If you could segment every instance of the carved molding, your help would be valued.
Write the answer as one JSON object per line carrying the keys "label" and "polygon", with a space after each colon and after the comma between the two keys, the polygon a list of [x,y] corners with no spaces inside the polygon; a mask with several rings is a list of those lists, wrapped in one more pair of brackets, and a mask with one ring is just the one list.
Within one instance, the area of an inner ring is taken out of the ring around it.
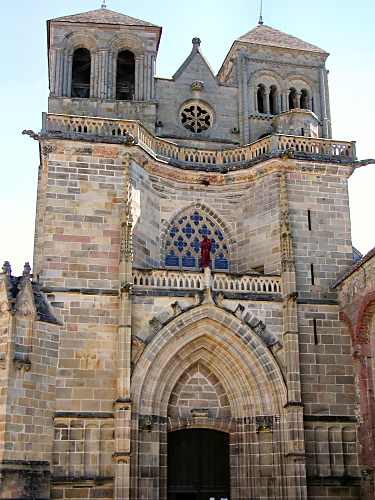
{"label": "carved molding", "polygon": [[10,306],[8,302],[9,301],[4,301],[0,303],[0,317],[8,315],[10,311]]}

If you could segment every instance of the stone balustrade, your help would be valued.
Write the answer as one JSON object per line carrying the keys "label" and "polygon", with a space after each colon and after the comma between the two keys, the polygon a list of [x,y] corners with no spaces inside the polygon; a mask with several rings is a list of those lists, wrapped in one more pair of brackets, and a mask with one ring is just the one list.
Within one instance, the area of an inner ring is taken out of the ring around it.
{"label": "stone balustrade", "polygon": [[245,165],[280,155],[285,152],[307,159],[349,162],[356,160],[355,143],[318,138],[277,134],[273,134],[248,145],[217,150],[192,148],[178,145],[170,141],[158,138],[146,130],[139,121],[55,114],[44,114],[43,133],[51,135],[55,134],[80,136],[89,138],[96,137],[109,139],[114,138],[118,139],[127,138],[129,134],[135,138],[139,146],[155,158],[167,161],[177,166],[194,167],[204,167],[208,170],[222,170],[228,166]]}
{"label": "stone balustrade", "polygon": [[[204,290],[207,277],[204,273],[198,272],[193,272],[161,270],[149,270],[133,269],[133,284],[136,289],[153,289],[151,288],[174,290]],[[211,290],[218,292],[231,292],[253,294],[281,294],[281,276],[250,275],[236,276],[223,273],[216,273],[211,276]]]}

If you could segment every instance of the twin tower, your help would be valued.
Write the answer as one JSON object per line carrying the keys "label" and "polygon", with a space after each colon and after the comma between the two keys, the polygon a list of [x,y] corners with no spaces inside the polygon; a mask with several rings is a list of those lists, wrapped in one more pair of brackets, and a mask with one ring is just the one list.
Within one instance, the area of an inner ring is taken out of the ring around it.
{"label": "twin tower", "polygon": [[48,21],[50,95],[41,133],[25,131],[40,143],[40,153],[33,270],[27,264],[22,277],[15,277],[8,262],[0,276],[0,498],[24,499],[183,500],[356,500],[373,497],[362,495],[356,394],[350,332],[340,313],[337,290],[331,286],[353,263],[347,182],[356,164],[355,143],[332,140],[325,51],[262,24],[235,41],[216,76],[202,54],[199,39],[194,37],[191,52],[172,78],[155,77],[155,65],[161,34],[161,27],[104,9]]}
{"label": "twin tower", "polygon": [[[171,79],[155,77],[155,65],[162,29],[150,23],[104,9],[58,18],[48,22],[49,65],[50,92],[49,112],[118,118],[131,118],[139,120],[160,137],[181,141],[196,141],[201,144],[233,145],[250,143],[274,131],[331,138],[329,96],[325,62],[328,54],[317,47],[267,26],[261,24],[234,42],[217,75],[214,74],[201,52],[199,38],[193,39],[192,52]],[[275,116],[295,109],[306,110],[294,119],[275,120]]]}

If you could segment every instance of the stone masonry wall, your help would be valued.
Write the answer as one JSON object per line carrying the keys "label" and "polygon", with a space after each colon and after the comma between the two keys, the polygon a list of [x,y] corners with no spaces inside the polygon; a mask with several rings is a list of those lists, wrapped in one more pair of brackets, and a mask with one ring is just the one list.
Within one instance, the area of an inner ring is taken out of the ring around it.
{"label": "stone masonry wall", "polygon": [[[288,176],[288,191],[290,203],[290,215],[296,259],[297,286],[300,298],[336,299],[336,293],[330,290],[331,285],[338,275],[348,268],[352,262],[352,246],[350,228],[349,201],[347,188],[346,167],[334,166],[327,168],[317,166],[314,172],[307,172],[293,171]],[[310,210],[311,230],[309,229],[308,212]],[[313,265],[314,285],[312,281],[311,265]]]}

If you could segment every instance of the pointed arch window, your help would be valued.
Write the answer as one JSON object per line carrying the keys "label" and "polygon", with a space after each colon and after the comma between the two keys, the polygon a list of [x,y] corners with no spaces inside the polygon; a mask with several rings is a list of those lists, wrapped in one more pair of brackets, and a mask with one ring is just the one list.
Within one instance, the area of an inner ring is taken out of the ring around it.
{"label": "pointed arch window", "polygon": [[90,96],[91,65],[91,55],[89,50],[84,48],[80,48],[75,50],[73,54],[72,71],[72,76],[71,97],[80,98],[89,98]]}
{"label": "pointed arch window", "polygon": [[123,51],[119,52],[117,60],[116,90],[116,100],[133,100],[135,92],[135,57],[133,53],[127,49]]}
{"label": "pointed arch window", "polygon": [[229,263],[228,248],[223,231],[215,221],[206,213],[202,210],[197,209],[192,212],[180,215],[169,227],[165,244],[165,267],[170,268],[187,269],[196,270],[200,269],[200,245],[202,240],[206,235],[211,241],[211,266],[213,270],[220,271],[227,271],[229,268]]}

